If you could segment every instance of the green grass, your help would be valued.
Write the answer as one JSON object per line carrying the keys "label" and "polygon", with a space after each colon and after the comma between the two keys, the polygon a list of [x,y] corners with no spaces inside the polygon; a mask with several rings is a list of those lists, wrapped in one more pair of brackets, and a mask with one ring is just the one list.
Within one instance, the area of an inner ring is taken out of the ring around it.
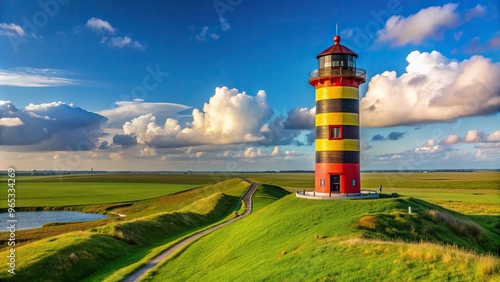
{"label": "green grass", "polygon": [[441,189],[439,188],[458,189],[485,189],[500,190],[500,171],[475,171],[473,172],[449,172],[409,173],[399,173],[395,172],[387,173],[363,173],[361,177],[362,179],[362,187],[367,187],[377,188],[381,183],[384,187],[399,188]]}
{"label": "green grass", "polygon": [[[99,182],[88,183],[82,182],[22,182],[18,181],[16,187],[16,207],[20,208],[24,207],[67,206],[99,204],[134,201],[166,195],[179,192],[199,186],[192,184],[181,184],[121,183]],[[7,201],[0,201],[0,208],[7,208]]]}
{"label": "green grass", "polygon": [[[232,212],[240,195],[248,188],[248,183],[236,179],[197,189],[198,199],[189,199],[180,204],[174,202],[173,206],[179,207],[174,211],[169,210],[163,202],[156,198],[156,205],[159,209],[152,209],[149,214],[117,220],[85,231],[73,232],[50,237],[16,247],[16,253],[18,257],[16,267],[18,274],[12,276],[6,272],[6,268],[0,269],[0,280],[4,281],[74,281],[79,280],[103,268],[105,264],[114,266],[98,273],[101,279],[111,275],[117,270],[128,266],[141,260],[143,256],[161,246],[224,218]],[[179,199],[183,192],[175,195],[170,195],[171,199]],[[8,252],[4,250],[0,255],[5,257]],[[184,193],[189,195],[195,192],[191,190]],[[66,226],[53,226],[46,229],[57,228]]]}
{"label": "green grass", "polygon": [[[17,231],[18,239],[18,243],[23,243],[41,239],[73,231],[83,231],[94,227],[101,226],[117,221],[129,220],[146,216],[162,212],[172,212],[180,209],[196,201],[204,198],[218,192],[222,192],[230,196],[239,197],[248,186],[248,183],[237,179],[233,179],[219,183],[185,191],[155,198],[131,203],[102,204],[86,206],[64,206],[65,209],[99,213],[113,212],[127,215],[126,218],[119,218],[113,214],[107,214],[111,217],[95,221],[69,224],[64,226],[52,226],[43,228]],[[6,231],[0,234],[0,243],[5,246],[9,235]],[[62,208],[60,207],[43,207],[48,210]]]}
{"label": "green grass", "polygon": [[[499,171],[478,171],[474,172],[443,172],[415,173],[404,172],[376,173],[362,173],[361,178],[361,185],[363,189],[371,189],[378,190],[379,185],[383,184],[383,193],[389,194],[393,193],[422,199],[445,207],[460,212],[468,214],[493,214],[500,215],[500,173]],[[273,185],[281,186],[292,192],[296,190],[311,189],[314,187],[314,173],[270,173],[268,174],[249,174],[247,177],[258,182]]]}
{"label": "green grass", "polygon": [[309,188],[314,188],[314,173],[259,173],[249,173],[246,177],[260,183],[278,186],[281,187],[286,187]]}
{"label": "green grass", "polygon": [[[124,219],[113,215],[106,219],[90,222],[67,224],[17,232],[21,276],[14,277],[19,281],[45,280],[50,281],[72,281],[87,277],[85,281],[118,281],[181,238],[226,218],[234,209],[240,196],[248,188],[248,183],[235,179],[193,189],[189,188],[231,177],[245,177],[262,182],[253,199],[254,212],[247,217],[201,239],[181,252],[152,279],[156,281],[196,281],[258,280],[275,281],[358,281],[371,276],[373,280],[486,281],[492,277],[500,281],[498,256],[481,255],[480,252],[497,250],[500,246],[499,171],[463,173],[362,173],[362,187],[375,189],[382,183],[384,195],[394,192],[404,196],[397,199],[385,198],[377,200],[343,201],[310,201],[286,195],[295,188],[309,188],[313,186],[314,173],[177,174],[170,175],[138,174],[71,175],[62,177],[18,177],[17,194],[20,203],[23,197],[33,196],[29,201],[46,204],[45,209],[62,208],[102,213],[115,212],[127,215]],[[4,267],[0,272],[0,280],[9,280]],[[409,204],[415,210],[411,216],[406,212]],[[0,241],[4,243],[8,233],[1,232]],[[94,200],[93,204],[83,204],[83,200]],[[122,192],[132,199],[119,198]],[[175,190],[178,185],[186,185],[184,189]],[[6,255],[5,246],[0,256]],[[53,191],[54,200],[48,191]]]}
{"label": "green grass", "polygon": [[[117,240],[108,235],[89,232],[73,232],[54,237],[43,239],[34,243],[16,248],[16,275],[13,276],[6,272],[4,267],[0,272],[0,280],[5,281],[74,281],[87,275],[100,268],[102,265],[110,262],[116,258],[128,253],[132,250],[132,246],[120,240]],[[6,256],[7,252],[1,252],[2,257]]]}
{"label": "green grass", "polygon": [[[374,281],[424,280],[429,281],[486,281],[493,277],[499,278],[500,260],[496,257],[460,249],[496,250],[500,245],[497,233],[478,227],[484,243],[478,244],[474,239],[475,233],[459,233],[450,222],[444,223],[441,218],[429,214],[428,210],[437,210],[460,222],[467,221],[467,217],[444,210],[437,206],[414,199],[387,199],[348,201],[316,201],[300,199],[290,195],[253,213],[246,218],[208,235],[193,244],[176,257],[170,260],[146,281],[355,281],[364,281],[368,277]],[[413,205],[416,211],[411,215],[406,215],[407,205]],[[460,247],[442,245],[451,241]],[[423,233],[427,229],[436,231],[430,234]],[[371,215],[371,220],[362,219]],[[430,243],[420,243],[422,239]],[[395,232],[393,237],[390,232]]]}
{"label": "green grass", "polygon": [[[135,201],[167,195],[208,184],[214,184],[217,176],[210,174],[94,174],[84,175],[38,176],[16,176],[16,204],[17,208],[36,207],[48,207],[105,204],[111,203]],[[0,201],[0,209],[6,209],[7,201]],[[0,180],[6,180],[4,175]],[[5,193],[1,197],[5,197]]]}
{"label": "green grass", "polygon": [[[17,180],[21,182],[82,182],[86,183],[93,182],[129,183],[152,183],[175,184],[190,184],[194,185],[213,184],[217,182],[217,176],[213,174],[184,174],[180,173],[168,174],[155,174],[145,173],[139,174],[135,173],[125,174],[120,174],[106,173],[104,174],[67,175],[51,176],[18,176]],[[7,179],[4,175],[0,180]]]}
{"label": "green grass", "polygon": [[[365,189],[377,189],[381,183],[383,187],[400,188],[408,188],[431,189],[443,188],[460,189],[487,189],[500,190],[500,171],[477,171],[473,172],[433,172],[425,173],[413,172],[361,173],[361,187]],[[245,176],[257,182],[284,187],[306,189],[310,189],[314,188],[314,173],[251,173]]]}
{"label": "green grass", "polygon": [[285,190],[280,187],[266,184],[260,184],[254,195],[252,200],[253,204],[252,211],[256,211],[261,209],[270,204],[271,204],[287,195],[291,193]]}
{"label": "green grass", "polygon": [[231,179],[219,183],[185,191],[181,193],[178,193],[147,200],[136,203],[132,205],[115,209],[114,211],[117,212],[128,215],[128,218],[134,218],[148,215],[163,211],[175,211],[181,209],[190,204],[218,192],[222,192],[230,196],[236,197],[240,197],[249,185],[248,183],[239,179]]}

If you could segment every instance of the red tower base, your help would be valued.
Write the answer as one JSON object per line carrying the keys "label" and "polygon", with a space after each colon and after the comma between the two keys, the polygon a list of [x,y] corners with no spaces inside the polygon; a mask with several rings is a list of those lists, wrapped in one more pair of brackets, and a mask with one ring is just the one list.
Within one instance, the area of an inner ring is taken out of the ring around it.
{"label": "red tower base", "polygon": [[[328,194],[333,193],[340,193],[345,194],[350,193],[361,193],[359,179],[360,181],[360,165],[353,163],[316,163],[315,170],[315,192]],[[340,176],[340,179],[336,178]]]}

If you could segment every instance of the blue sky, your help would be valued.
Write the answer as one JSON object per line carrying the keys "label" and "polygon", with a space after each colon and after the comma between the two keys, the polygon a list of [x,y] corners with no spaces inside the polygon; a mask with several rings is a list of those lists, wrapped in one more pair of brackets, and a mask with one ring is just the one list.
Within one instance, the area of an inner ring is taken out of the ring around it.
{"label": "blue sky", "polygon": [[499,9],[497,1],[364,1],[354,4],[331,1],[292,1],[285,5],[280,1],[219,0],[213,1],[90,1],[44,0],[31,3],[8,0],[0,2],[0,149],[2,169],[13,165],[19,169],[169,170],[262,170],[314,169],[314,88],[308,84],[308,73],[317,67],[316,55],[333,44],[337,24],[342,43],[359,54],[357,66],[367,70],[367,82],[360,87],[362,169],[498,168],[500,153],[500,84],[500,56]]}

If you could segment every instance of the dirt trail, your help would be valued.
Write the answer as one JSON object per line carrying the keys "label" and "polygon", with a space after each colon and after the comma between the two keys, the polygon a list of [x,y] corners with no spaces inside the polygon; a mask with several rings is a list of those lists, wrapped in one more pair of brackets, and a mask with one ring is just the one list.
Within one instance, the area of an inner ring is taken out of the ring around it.
{"label": "dirt trail", "polygon": [[247,190],[242,199],[245,204],[245,210],[243,214],[228,221],[221,223],[203,231],[186,238],[183,240],[175,244],[151,260],[145,265],[132,274],[127,278],[122,281],[127,282],[133,282],[138,281],[152,268],[175,252],[196,240],[212,232],[244,217],[249,214],[252,210],[252,197],[258,187],[258,183],[257,183],[245,178],[243,179],[251,184],[250,188]]}

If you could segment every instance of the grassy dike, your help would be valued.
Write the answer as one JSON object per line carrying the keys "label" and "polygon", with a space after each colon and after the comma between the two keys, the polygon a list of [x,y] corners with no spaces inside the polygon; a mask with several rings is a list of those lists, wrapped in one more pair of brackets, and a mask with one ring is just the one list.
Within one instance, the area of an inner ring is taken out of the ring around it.
{"label": "grassy dike", "polygon": [[[498,281],[500,277],[500,260],[497,255],[487,254],[498,251],[500,242],[498,230],[488,228],[478,224],[466,216],[414,198],[385,198],[374,200],[317,201],[301,199],[289,195],[256,211],[244,219],[205,236],[152,271],[145,281],[362,281],[370,280],[377,281]],[[412,206],[414,212],[408,215],[408,206]]]}
{"label": "grassy dike", "polygon": [[[166,244],[199,229],[211,224],[229,215],[233,211],[240,196],[248,187],[248,183],[238,179],[234,179],[208,186],[158,198],[139,202],[113,210],[128,216],[101,226],[96,226],[84,231],[77,231],[49,237],[16,247],[16,276],[6,273],[6,268],[0,269],[0,281],[77,281],[89,276],[100,270],[99,280],[103,280],[114,272],[139,260],[161,244]],[[8,252],[2,251],[0,256],[7,256]]]}

